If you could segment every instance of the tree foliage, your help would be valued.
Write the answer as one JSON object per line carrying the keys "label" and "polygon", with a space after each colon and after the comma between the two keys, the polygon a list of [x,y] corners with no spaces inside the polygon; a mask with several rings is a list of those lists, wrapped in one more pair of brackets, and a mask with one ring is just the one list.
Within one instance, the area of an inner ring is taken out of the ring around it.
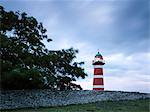
{"label": "tree foliage", "polygon": [[1,78],[1,89],[42,89],[47,88],[60,90],[64,90],[68,89],[72,90],[77,89],[81,89],[80,85],[77,85],[73,82],[77,80],[77,78],[85,78],[86,74],[81,66],[84,62],[73,62],[76,57],[76,53],[79,51],[72,48],[65,50],[64,49],[56,51],[48,50],[45,46],[43,42],[43,40],[47,40],[47,42],[49,42],[53,40],[49,38],[48,38],[46,34],[47,30],[43,27],[42,23],[39,23],[33,16],[29,17],[26,13],[22,13],[10,11],[10,12],[5,11],[3,7],[1,5],[0,8],[0,48]]}

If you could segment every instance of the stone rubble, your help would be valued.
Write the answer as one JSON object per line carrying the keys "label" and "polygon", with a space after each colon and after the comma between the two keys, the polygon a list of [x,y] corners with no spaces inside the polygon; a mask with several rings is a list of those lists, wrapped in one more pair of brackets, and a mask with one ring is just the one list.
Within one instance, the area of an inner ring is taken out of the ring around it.
{"label": "stone rubble", "polygon": [[97,91],[89,90],[71,91],[60,91],[42,90],[13,90],[9,91],[0,91],[0,109],[7,109],[26,108],[37,108],[42,107],[57,106],[61,106],[73,104],[81,104],[94,102],[101,101],[105,101],[110,100],[114,101],[123,100],[130,100],[141,99],[145,99],[149,98],[150,100],[150,93],[129,92],[117,91]]}

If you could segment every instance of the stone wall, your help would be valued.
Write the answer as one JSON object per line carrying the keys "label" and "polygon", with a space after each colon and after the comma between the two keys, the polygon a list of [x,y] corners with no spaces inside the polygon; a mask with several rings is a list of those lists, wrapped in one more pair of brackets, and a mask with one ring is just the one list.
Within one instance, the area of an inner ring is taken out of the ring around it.
{"label": "stone wall", "polygon": [[133,92],[129,92],[113,91],[94,91],[90,90],[72,91],[60,91],[42,90],[14,90],[12,91],[1,91],[0,94],[0,109],[7,109],[26,108],[35,108],[42,107],[55,106],[59,106],[73,104],[80,104],[94,102],[98,101],[113,100],[126,100],[143,99],[150,98],[150,94]]}

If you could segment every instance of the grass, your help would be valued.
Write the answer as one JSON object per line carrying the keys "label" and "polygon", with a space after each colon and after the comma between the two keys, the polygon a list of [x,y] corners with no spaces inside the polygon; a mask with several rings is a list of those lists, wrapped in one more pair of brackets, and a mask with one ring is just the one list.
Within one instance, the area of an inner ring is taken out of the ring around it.
{"label": "grass", "polygon": [[44,108],[32,109],[25,109],[9,110],[4,110],[1,112],[149,112],[149,106],[150,100],[148,99],[144,99],[146,100],[139,100],[127,101],[129,100],[121,101],[105,101],[93,103],[85,104],[71,105],[67,106],[55,107]]}

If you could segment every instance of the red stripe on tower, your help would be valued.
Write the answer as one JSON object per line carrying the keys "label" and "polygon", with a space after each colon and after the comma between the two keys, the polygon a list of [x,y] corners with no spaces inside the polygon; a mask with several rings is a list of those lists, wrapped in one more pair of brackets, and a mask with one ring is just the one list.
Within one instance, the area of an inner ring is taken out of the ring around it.
{"label": "red stripe on tower", "polygon": [[103,91],[104,89],[103,73],[103,66],[105,63],[101,54],[98,52],[96,55],[94,61],[93,59],[94,73],[93,86],[93,90],[99,90]]}

